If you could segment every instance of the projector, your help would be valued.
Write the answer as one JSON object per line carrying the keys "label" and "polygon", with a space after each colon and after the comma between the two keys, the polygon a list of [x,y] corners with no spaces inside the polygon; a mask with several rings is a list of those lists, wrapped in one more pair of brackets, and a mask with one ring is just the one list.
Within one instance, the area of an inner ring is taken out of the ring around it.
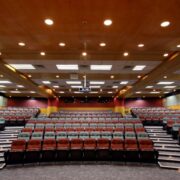
{"label": "projector", "polygon": [[82,87],[84,88],[79,88],[79,91],[82,92],[90,92],[92,90],[88,87]]}

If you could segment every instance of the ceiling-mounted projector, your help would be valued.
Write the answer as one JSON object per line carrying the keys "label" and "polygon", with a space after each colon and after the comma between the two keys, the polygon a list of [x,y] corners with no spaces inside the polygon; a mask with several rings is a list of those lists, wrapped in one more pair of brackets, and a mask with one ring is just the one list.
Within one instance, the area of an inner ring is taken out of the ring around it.
{"label": "ceiling-mounted projector", "polygon": [[88,87],[82,87],[84,88],[79,88],[79,91],[82,92],[90,92],[92,90]]}

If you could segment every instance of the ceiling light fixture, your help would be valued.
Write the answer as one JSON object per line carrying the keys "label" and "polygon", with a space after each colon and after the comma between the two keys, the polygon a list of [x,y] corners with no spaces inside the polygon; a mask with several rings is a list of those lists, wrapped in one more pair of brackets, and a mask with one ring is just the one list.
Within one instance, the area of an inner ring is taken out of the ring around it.
{"label": "ceiling light fixture", "polygon": [[82,88],[82,86],[71,86],[71,88]]}
{"label": "ceiling light fixture", "polygon": [[114,93],[111,91],[106,92],[109,94],[110,94]]}
{"label": "ceiling light fixture", "polygon": [[161,92],[157,91],[154,91],[150,92],[150,94],[159,94]]}
{"label": "ceiling light fixture", "polygon": [[97,89],[95,88],[101,88],[101,86],[88,86],[93,89],[93,88]]}
{"label": "ceiling light fixture", "polygon": [[59,75],[56,75],[56,78],[59,78]]}
{"label": "ceiling light fixture", "polygon": [[33,76],[29,74],[28,77],[31,78]]}
{"label": "ceiling light fixture", "polygon": [[135,71],[139,71],[143,70],[146,66],[147,65],[135,65],[137,66],[133,66],[135,67],[131,70]]}
{"label": "ceiling light fixture", "polygon": [[11,84],[13,82],[6,80],[0,80],[0,84]]}
{"label": "ceiling light fixture", "polygon": [[159,82],[156,84],[161,85],[170,85],[174,83],[175,82],[167,82],[169,81],[165,82],[166,81],[162,82]]}
{"label": "ceiling light fixture", "polygon": [[17,85],[18,88],[24,88],[24,86],[22,85]]}
{"label": "ceiling light fixture", "polygon": [[63,47],[67,45],[63,42],[61,42],[60,41],[59,46]]}
{"label": "ceiling light fixture", "polygon": [[118,86],[112,86],[113,90],[114,89],[118,88]]}
{"label": "ceiling light fixture", "polygon": [[119,83],[123,85],[128,84],[128,81],[122,81]]}
{"label": "ceiling light fixture", "polygon": [[178,43],[177,48],[180,48],[180,44],[179,45]]}
{"label": "ceiling light fixture", "polygon": [[48,18],[44,20],[44,22],[45,24],[50,26],[54,24],[53,20]]}
{"label": "ceiling light fixture", "polygon": [[51,82],[49,81],[42,81],[43,84],[51,84]]}
{"label": "ceiling light fixture", "polygon": [[114,79],[114,75],[111,75],[110,78],[113,79]]}
{"label": "ceiling light fixture", "polygon": [[36,68],[31,64],[11,64],[9,65],[16,69],[23,70],[33,70]]}
{"label": "ceiling light fixture", "polygon": [[23,47],[23,46],[27,45],[23,42],[19,42],[18,45]]}
{"label": "ceiling light fixture", "polygon": [[172,89],[176,87],[177,86],[165,86],[164,88],[168,89]]}
{"label": "ceiling light fixture", "polygon": [[140,43],[142,44],[138,44],[138,47],[144,47],[144,44]]}
{"label": "ceiling light fixture", "polygon": [[81,84],[81,81],[66,81],[66,84],[73,84],[71,85],[76,84]]}
{"label": "ceiling light fixture", "polygon": [[110,19],[106,19],[105,21],[104,19],[104,24],[105,26],[109,26],[112,25],[112,20]]}
{"label": "ceiling light fixture", "polygon": [[154,87],[155,86],[146,86],[146,89],[150,89]]}
{"label": "ceiling light fixture", "polygon": [[56,85],[52,86],[55,88],[59,88],[60,87]]}
{"label": "ceiling light fixture", "polygon": [[57,69],[62,70],[78,70],[79,68],[77,64],[70,64],[64,65],[58,64],[56,65]]}
{"label": "ceiling light fixture", "polygon": [[164,53],[163,56],[166,57],[170,54],[167,53]]}
{"label": "ceiling light fixture", "polygon": [[112,69],[112,65],[90,65],[90,69],[93,70],[105,70],[110,71]]}
{"label": "ceiling light fixture", "polygon": [[46,53],[42,51],[41,53],[40,51],[40,54],[41,56],[45,56],[46,54]]}
{"label": "ceiling light fixture", "polygon": [[99,44],[101,47],[105,47],[106,45],[106,43],[102,42]]}
{"label": "ceiling light fixture", "polygon": [[64,94],[64,91],[59,91],[60,94]]}
{"label": "ceiling light fixture", "polygon": [[141,94],[143,92],[140,91],[138,91],[134,93],[138,94]]}
{"label": "ceiling light fixture", "polygon": [[124,52],[123,55],[124,57],[125,55],[125,57],[129,55],[129,53],[128,52]]}
{"label": "ceiling light fixture", "polygon": [[164,21],[159,25],[162,27],[168,27],[170,24],[170,22],[168,21]]}
{"label": "ceiling light fixture", "polygon": [[90,81],[90,84],[93,85],[101,85],[106,83],[103,81]]}
{"label": "ceiling light fixture", "polygon": [[87,52],[82,52],[82,56],[85,56],[83,57],[87,56]]}

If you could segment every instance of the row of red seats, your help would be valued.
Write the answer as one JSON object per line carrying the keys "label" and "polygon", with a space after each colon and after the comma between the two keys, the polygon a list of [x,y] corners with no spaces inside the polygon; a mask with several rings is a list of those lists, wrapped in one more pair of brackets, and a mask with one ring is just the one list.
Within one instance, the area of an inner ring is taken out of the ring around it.
{"label": "row of red seats", "polygon": [[43,141],[39,140],[29,140],[26,144],[26,140],[17,140],[13,141],[11,149],[6,155],[6,159],[7,163],[22,163],[36,161],[34,162],[41,161],[48,161],[71,160],[116,160],[139,161],[156,161],[158,156],[157,151],[154,150],[153,146],[153,142],[149,139],[142,139],[138,141],[135,139],[129,139],[125,140],[119,139],[114,139],[110,140],[102,138],[97,140],[93,139],[83,139],[85,140],[79,139],[72,139],[71,141],[68,139],[59,139],[56,143],[56,140],[52,139],[47,139]]}

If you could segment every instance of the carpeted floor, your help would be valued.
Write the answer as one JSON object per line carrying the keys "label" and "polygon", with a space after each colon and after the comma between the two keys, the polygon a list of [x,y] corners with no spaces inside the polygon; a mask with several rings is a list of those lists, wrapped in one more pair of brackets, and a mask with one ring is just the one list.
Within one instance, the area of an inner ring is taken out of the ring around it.
{"label": "carpeted floor", "polygon": [[157,166],[147,166],[137,165],[139,166],[131,165],[94,165],[96,164],[88,165],[71,165],[58,165],[34,166],[8,167],[0,171],[0,180],[172,180],[170,179],[176,180],[180,180],[180,175],[179,171],[162,169]]}

